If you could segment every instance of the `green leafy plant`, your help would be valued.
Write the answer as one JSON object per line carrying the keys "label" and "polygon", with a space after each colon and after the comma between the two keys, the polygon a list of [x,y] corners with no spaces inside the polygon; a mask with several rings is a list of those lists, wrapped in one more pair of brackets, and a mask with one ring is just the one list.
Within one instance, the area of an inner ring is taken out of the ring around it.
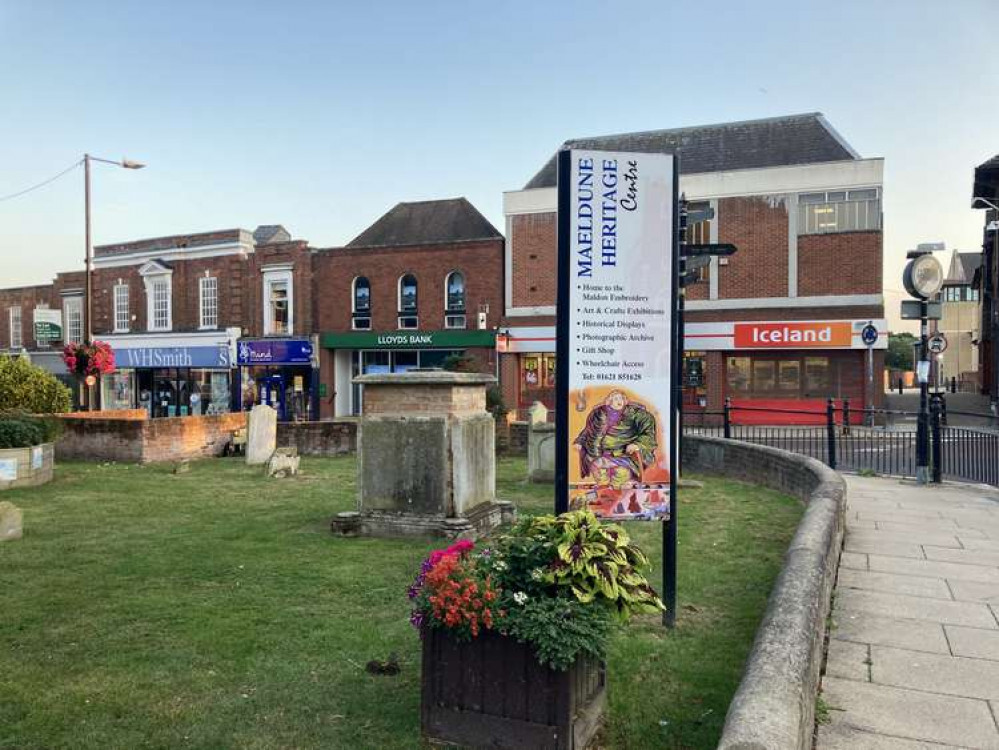
{"label": "green leafy plant", "polygon": [[71,391],[54,376],[41,368],[31,364],[26,357],[0,357],[0,413],[14,409],[37,414],[67,412],[71,407]]}
{"label": "green leafy plant", "polygon": [[586,605],[572,598],[559,597],[523,598],[523,604],[519,603],[510,596],[510,601],[504,601],[506,607],[502,626],[505,632],[520,642],[532,644],[538,661],[558,670],[567,670],[581,654],[600,659],[605,656],[607,638],[614,621],[603,608]]}
{"label": "green leafy plant", "polygon": [[16,419],[0,419],[0,448],[19,448],[37,445],[43,443],[43,431],[36,425],[27,421]]}
{"label": "green leafy plant", "polygon": [[486,409],[493,415],[496,420],[500,420],[508,414],[509,410],[505,402],[503,395],[502,390],[497,384],[486,390]]}
{"label": "green leafy plant", "polygon": [[625,620],[635,613],[661,611],[665,606],[640,570],[649,564],[648,558],[637,546],[633,545],[623,527],[616,524],[602,524],[590,510],[579,510],[556,516],[536,517],[528,521],[532,531],[543,536],[556,549],[557,558],[549,563],[542,575],[542,580],[569,588],[580,602],[587,603],[601,598],[611,604],[620,618]]}

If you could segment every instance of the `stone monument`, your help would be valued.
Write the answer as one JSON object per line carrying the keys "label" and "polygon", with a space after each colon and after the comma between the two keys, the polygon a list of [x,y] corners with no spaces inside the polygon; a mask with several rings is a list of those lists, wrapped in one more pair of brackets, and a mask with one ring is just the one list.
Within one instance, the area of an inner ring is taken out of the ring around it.
{"label": "stone monument", "polygon": [[495,425],[492,415],[486,411],[486,388],[496,381],[492,376],[475,373],[412,370],[406,373],[361,375],[353,380],[363,386],[363,412],[358,429],[358,511],[338,514],[332,524],[334,531],[347,535],[402,536],[437,536],[473,539],[501,523],[514,520],[515,510],[511,503],[495,500]]}
{"label": "stone monument", "polygon": [[260,465],[267,464],[276,448],[277,414],[276,410],[265,404],[254,405],[249,414],[246,447],[246,464],[251,465]]}
{"label": "stone monument", "polygon": [[540,422],[531,421],[528,425],[528,481],[535,483],[553,483],[555,478],[555,456],[556,440],[555,425],[546,421]]}

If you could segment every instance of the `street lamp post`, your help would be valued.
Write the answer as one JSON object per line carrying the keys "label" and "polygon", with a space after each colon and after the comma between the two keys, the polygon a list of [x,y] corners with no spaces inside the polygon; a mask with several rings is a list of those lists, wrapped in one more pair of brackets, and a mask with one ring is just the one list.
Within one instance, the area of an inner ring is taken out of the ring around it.
{"label": "street lamp post", "polygon": [[[83,158],[85,181],[85,295],[83,317],[84,343],[88,345],[92,343],[92,253],[91,230],[91,187],[90,166],[92,161],[110,164],[128,169],[139,169],[144,168],[145,164],[125,159],[118,161],[101,158],[85,153]],[[92,408],[91,387],[88,383],[86,390],[87,406],[88,411]]]}

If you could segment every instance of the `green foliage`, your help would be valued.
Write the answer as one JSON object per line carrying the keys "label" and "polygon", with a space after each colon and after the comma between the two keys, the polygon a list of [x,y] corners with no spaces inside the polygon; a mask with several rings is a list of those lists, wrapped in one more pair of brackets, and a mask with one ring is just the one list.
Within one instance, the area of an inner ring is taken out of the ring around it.
{"label": "green foliage", "polygon": [[479,372],[478,363],[475,357],[466,353],[454,353],[446,357],[441,364],[442,369],[450,371],[461,372]]}
{"label": "green foliage", "polygon": [[32,364],[24,357],[0,358],[0,411],[19,410],[32,413],[56,413],[69,411],[71,407],[71,391],[53,375],[43,369]]}
{"label": "green foliage", "polygon": [[486,409],[493,415],[495,419],[499,420],[505,417],[509,411],[503,396],[502,389],[497,384],[487,389],[486,396]]}
{"label": "green foliage", "polygon": [[43,432],[38,426],[28,421],[13,419],[0,419],[0,449],[29,447],[43,442]]}
{"label": "green foliage", "polygon": [[913,347],[918,341],[917,337],[910,333],[889,334],[888,347],[885,357],[885,366],[892,370],[908,371],[913,369]]}
{"label": "green foliage", "polygon": [[639,569],[649,566],[649,560],[638,547],[631,544],[627,532],[618,524],[602,524],[590,510],[580,510],[553,516],[536,517],[530,521],[532,531],[542,536],[556,548],[557,556],[544,571],[543,580],[569,589],[580,602],[587,603],[602,600],[612,605],[620,618],[625,621],[633,614],[644,612],[656,612],[664,609],[664,605]]}
{"label": "green foliage", "polygon": [[590,606],[571,598],[558,597],[526,598],[521,605],[511,598],[503,601],[507,606],[507,615],[503,622],[506,633],[522,643],[531,643],[538,661],[560,671],[566,670],[583,654],[599,659],[605,658],[607,641],[613,623],[605,608]]}

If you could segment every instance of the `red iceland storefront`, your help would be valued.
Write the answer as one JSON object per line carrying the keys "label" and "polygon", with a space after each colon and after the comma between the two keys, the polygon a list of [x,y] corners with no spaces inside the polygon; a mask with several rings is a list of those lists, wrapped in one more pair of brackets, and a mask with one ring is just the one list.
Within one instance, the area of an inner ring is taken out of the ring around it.
{"label": "red iceland storefront", "polygon": [[[884,351],[887,347],[887,322],[881,318],[840,320],[687,322],[682,380],[685,413],[695,420],[699,413],[722,411],[726,397],[732,400],[734,422],[769,424],[822,424],[828,398],[833,398],[839,408],[848,399],[852,410],[851,421],[861,423],[864,405],[880,406],[883,392]],[[516,359],[503,369],[503,387],[509,404],[523,411],[536,400],[555,408],[555,332],[553,327],[507,327],[496,339],[504,358]],[[871,323],[880,334],[870,353],[870,370],[868,366],[868,347],[861,338],[861,331]],[[792,410],[816,412],[815,416],[768,410]],[[750,407],[753,411],[739,411],[739,407]]]}

